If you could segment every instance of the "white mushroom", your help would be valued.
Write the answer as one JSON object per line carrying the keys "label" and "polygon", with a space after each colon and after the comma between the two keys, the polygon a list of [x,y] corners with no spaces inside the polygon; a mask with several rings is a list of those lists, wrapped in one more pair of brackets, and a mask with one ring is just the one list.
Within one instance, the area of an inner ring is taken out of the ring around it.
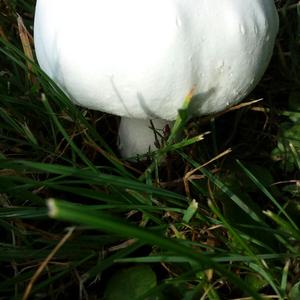
{"label": "white mushroom", "polygon": [[76,104],[89,108],[125,117],[121,122],[119,134],[122,155],[126,157],[147,151],[150,146],[153,150],[154,136],[148,119],[157,120],[156,124],[160,129],[169,121],[174,120],[186,94],[195,86],[195,95],[191,104],[192,115],[200,115],[214,113],[240,101],[252,90],[262,76],[270,60],[278,27],[278,17],[273,0],[104,0],[37,0],[34,31],[36,54],[41,67],[70,97]]}

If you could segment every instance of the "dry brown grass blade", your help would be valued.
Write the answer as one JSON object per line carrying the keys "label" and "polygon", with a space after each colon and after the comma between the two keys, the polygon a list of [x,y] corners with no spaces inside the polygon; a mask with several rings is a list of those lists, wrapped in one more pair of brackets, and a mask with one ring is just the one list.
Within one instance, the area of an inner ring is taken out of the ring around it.
{"label": "dry brown grass blade", "polygon": [[207,162],[192,170],[186,173],[183,179],[185,190],[187,196],[190,197],[190,193],[189,182],[191,179],[195,179],[196,177],[193,176],[195,172],[196,172],[202,168],[219,159],[232,152],[232,149],[228,149],[213,158]]}
{"label": "dry brown grass blade", "polygon": [[228,108],[228,109],[225,110],[215,114],[206,116],[201,118],[201,123],[205,123],[209,121],[213,118],[217,118],[229,112],[238,110],[245,107],[251,106],[264,100],[262,99],[255,99],[257,100],[252,100],[247,102],[243,102],[241,103]]}
{"label": "dry brown grass blade", "polygon": [[27,300],[35,283],[43,271],[54,256],[68,239],[70,238],[75,228],[76,227],[73,227],[69,229],[67,233],[56,246],[52,251],[46,258],[39,267],[35,273],[32,277],[25,290],[22,300]]}
{"label": "dry brown grass blade", "polygon": [[0,24],[0,37],[6,41],[8,41],[8,40],[4,32],[4,30],[2,26]]}
{"label": "dry brown grass blade", "polygon": [[[17,20],[19,36],[22,44],[24,54],[30,61],[34,61],[33,53],[32,49],[33,39],[29,32],[27,30],[23,21],[22,17],[19,15],[17,15]],[[28,74],[28,79],[35,85],[36,81],[32,73],[33,68],[32,64],[28,61],[27,60]]]}

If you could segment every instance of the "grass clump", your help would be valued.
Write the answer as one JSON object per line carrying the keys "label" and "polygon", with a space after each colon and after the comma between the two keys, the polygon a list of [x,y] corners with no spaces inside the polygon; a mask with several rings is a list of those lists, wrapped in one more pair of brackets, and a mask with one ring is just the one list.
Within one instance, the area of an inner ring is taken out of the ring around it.
{"label": "grass clump", "polygon": [[[164,146],[145,162],[131,163],[118,159],[116,143],[117,118],[76,107],[35,64],[31,36],[35,1],[1,1],[0,46],[0,237],[0,299],[26,299],[30,297],[45,299],[175,299],[267,299],[299,299],[299,248],[300,244],[299,167],[299,109],[300,105],[299,56],[299,4],[295,1],[276,1],[281,19],[281,27],[272,63],[260,84],[244,103],[220,115],[187,121],[184,107]],[[176,143],[177,133],[185,134],[186,138]],[[262,97],[265,101],[253,101]]]}

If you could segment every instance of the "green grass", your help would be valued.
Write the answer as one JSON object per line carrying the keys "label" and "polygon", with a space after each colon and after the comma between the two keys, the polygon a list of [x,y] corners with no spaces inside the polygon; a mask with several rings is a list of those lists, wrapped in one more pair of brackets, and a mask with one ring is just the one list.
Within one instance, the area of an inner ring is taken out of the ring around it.
{"label": "green grass", "polygon": [[[228,111],[221,115],[187,121],[185,112],[188,97],[164,146],[145,162],[134,163],[120,160],[116,144],[118,118],[76,107],[24,53],[17,22],[16,13],[20,14],[28,32],[32,33],[34,1],[3,1],[0,5],[0,276],[0,299],[117,299],[210,299],[299,299],[300,195],[299,183],[300,161],[300,8],[296,1],[276,1],[281,19],[281,26],[272,63],[261,82],[245,102],[262,98],[265,100]],[[175,138],[178,134],[186,136],[180,141]]]}

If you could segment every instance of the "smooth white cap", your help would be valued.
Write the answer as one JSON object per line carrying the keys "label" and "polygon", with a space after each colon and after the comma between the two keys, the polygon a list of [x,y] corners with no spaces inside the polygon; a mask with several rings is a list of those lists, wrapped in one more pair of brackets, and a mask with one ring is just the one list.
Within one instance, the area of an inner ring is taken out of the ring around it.
{"label": "smooth white cap", "polygon": [[174,120],[186,94],[194,87],[196,95],[192,103],[192,114],[197,115],[206,114],[219,111],[239,101],[249,93],[262,76],[270,60],[278,27],[278,18],[273,0],[119,0],[37,0],[34,33],[37,58],[43,70],[79,105],[121,116],[144,119],[157,119]]}

